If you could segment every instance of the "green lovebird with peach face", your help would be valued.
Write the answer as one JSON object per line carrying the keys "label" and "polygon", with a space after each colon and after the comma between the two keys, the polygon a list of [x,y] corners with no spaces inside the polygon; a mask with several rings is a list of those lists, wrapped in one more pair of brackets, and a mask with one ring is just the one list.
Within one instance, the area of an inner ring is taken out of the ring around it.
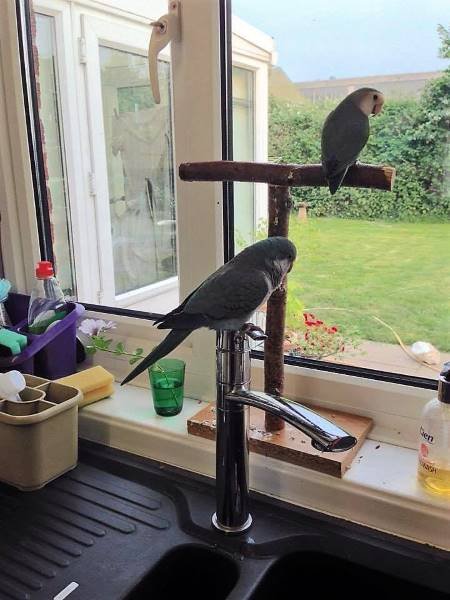
{"label": "green lovebird with peach face", "polygon": [[321,143],[322,153],[322,165],[329,187],[330,193],[334,194],[340,187],[349,167],[355,164],[360,153],[366,144],[368,139],[370,130],[369,123],[369,116],[380,114],[384,101],[384,95],[379,91],[372,88],[361,88],[348,95],[328,116],[323,126]]}

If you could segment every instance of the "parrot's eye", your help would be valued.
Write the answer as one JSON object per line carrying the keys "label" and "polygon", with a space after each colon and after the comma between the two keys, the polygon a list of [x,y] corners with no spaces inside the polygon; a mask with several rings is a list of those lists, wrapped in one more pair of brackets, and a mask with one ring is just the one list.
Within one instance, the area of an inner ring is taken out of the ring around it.
{"label": "parrot's eye", "polygon": [[378,99],[378,95],[376,93],[373,97],[374,100],[377,100]]}

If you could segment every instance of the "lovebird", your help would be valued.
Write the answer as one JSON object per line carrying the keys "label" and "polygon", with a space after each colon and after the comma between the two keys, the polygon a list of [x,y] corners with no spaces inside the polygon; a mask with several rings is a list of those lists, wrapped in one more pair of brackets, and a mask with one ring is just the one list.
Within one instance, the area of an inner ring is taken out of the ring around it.
{"label": "lovebird", "polygon": [[153,349],[123,381],[122,385],[130,381],[143,371],[171,352],[194,330],[204,327],[214,330],[239,330],[245,325],[255,311],[266,302],[274,290],[280,286],[285,276],[291,269],[296,257],[296,246],[286,238],[273,236],[255,243],[242,251],[212,274],[201,284],[175,309],[155,321],[159,329],[172,329],[157,347]]}
{"label": "lovebird", "polygon": [[376,115],[381,111],[384,101],[384,95],[376,89],[368,88],[360,88],[350,94],[329,114],[324,123],[321,140],[322,158],[322,166],[332,195],[338,190],[346,174],[349,167],[355,163],[360,153],[366,144],[369,136],[369,115]]}

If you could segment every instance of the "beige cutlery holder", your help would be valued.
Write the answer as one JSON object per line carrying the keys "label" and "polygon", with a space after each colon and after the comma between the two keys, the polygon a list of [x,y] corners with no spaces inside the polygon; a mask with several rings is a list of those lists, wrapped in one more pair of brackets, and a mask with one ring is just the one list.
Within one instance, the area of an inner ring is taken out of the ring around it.
{"label": "beige cutlery holder", "polygon": [[78,450],[78,403],[81,393],[78,389],[25,374],[27,386],[20,394],[22,403],[0,399],[0,480],[24,491],[39,489],[52,480],[76,466]]}

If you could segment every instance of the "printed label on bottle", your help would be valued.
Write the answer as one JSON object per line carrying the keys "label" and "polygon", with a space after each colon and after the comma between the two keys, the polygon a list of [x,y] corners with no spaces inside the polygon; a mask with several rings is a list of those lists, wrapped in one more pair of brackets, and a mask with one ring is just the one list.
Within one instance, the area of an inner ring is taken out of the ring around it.
{"label": "printed label on bottle", "polygon": [[435,474],[439,471],[435,465],[424,458],[423,454],[421,454],[419,458],[419,462],[420,468],[424,470],[427,474]]}
{"label": "printed label on bottle", "polygon": [[434,443],[434,436],[428,432],[421,426],[420,429],[420,434],[421,436],[427,443],[432,444]]}

